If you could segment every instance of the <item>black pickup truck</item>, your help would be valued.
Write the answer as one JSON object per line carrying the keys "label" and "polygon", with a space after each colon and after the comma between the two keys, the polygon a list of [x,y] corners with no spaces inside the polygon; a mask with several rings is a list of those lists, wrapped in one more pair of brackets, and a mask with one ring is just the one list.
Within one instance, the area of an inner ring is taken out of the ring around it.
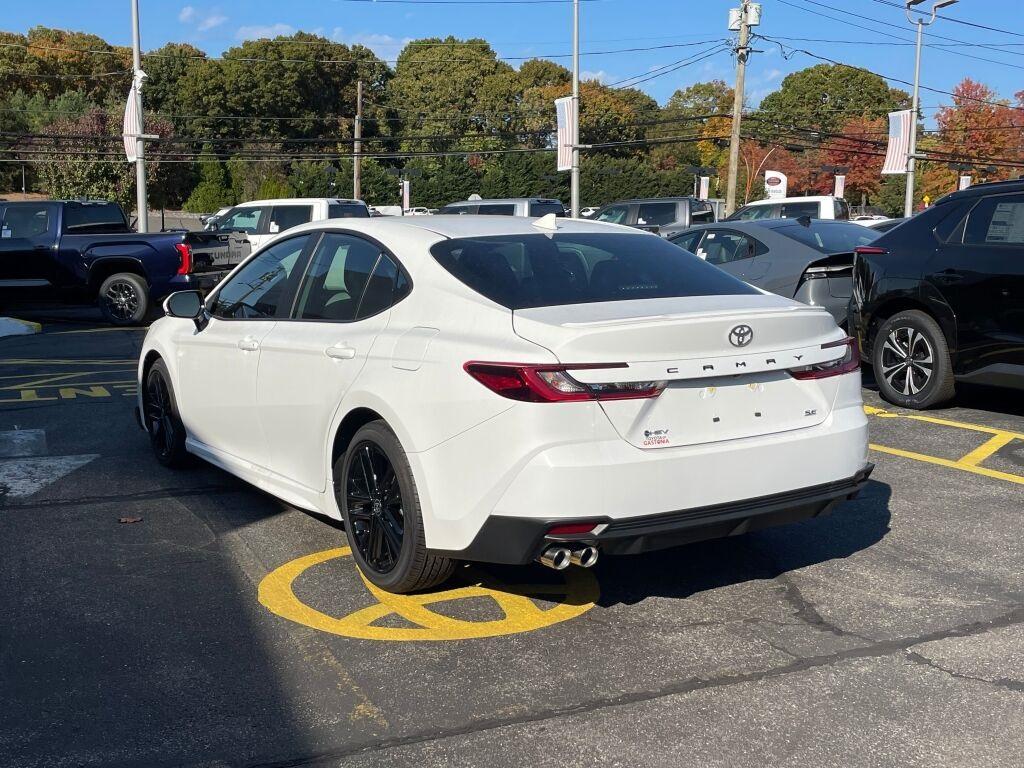
{"label": "black pickup truck", "polygon": [[248,253],[248,247],[231,233],[177,231],[141,234],[133,231],[119,204],[102,201],[34,201],[30,202],[0,202],[0,301],[7,302],[61,301],[82,304],[97,303],[106,318],[115,325],[139,324],[172,292],[189,289],[209,290]]}

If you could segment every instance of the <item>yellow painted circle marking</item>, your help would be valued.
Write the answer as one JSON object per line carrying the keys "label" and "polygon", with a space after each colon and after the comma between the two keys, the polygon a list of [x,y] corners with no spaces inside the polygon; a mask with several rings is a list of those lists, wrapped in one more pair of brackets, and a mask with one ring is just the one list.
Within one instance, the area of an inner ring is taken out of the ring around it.
{"label": "yellow painted circle marking", "polygon": [[[359,573],[365,585],[377,603],[338,618],[330,616],[298,600],[293,590],[293,582],[310,568],[334,559],[352,555],[349,546],[314,553],[288,562],[273,571],[262,580],[258,589],[258,600],[274,614],[314,629],[353,638],[387,641],[430,641],[484,638],[533,631],[578,617],[593,607],[599,595],[597,580],[589,570],[573,568],[563,572],[565,579],[564,583],[546,584],[505,585],[488,575],[485,586],[483,582],[427,594],[399,595],[386,592],[375,586]],[[430,605],[463,599],[487,597],[497,604],[505,615],[500,620],[473,621],[454,618],[431,610]],[[414,626],[404,627],[376,626],[372,623],[394,614]],[[553,608],[539,608],[527,595],[534,595],[544,600],[561,598]]]}

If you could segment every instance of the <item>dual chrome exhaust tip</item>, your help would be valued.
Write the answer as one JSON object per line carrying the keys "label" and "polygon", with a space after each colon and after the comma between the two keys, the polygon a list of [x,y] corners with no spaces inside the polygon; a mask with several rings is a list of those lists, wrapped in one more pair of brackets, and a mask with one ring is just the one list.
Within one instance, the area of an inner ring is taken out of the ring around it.
{"label": "dual chrome exhaust tip", "polygon": [[538,559],[539,562],[548,567],[560,571],[566,569],[570,564],[585,568],[593,567],[598,560],[599,554],[597,547],[590,545],[573,548],[566,546],[553,545],[546,548]]}

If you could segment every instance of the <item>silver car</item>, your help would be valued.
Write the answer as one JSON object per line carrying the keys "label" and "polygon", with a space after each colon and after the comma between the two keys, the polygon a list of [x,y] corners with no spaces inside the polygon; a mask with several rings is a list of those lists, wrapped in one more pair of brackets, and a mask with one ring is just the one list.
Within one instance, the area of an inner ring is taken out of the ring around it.
{"label": "silver car", "polygon": [[840,326],[846,327],[847,306],[851,295],[854,248],[872,243],[880,234],[871,229],[851,222],[802,218],[792,219],[767,219],[755,221],[726,221],[693,227],[669,238],[672,242],[741,279],[767,291],[808,304],[826,307]]}

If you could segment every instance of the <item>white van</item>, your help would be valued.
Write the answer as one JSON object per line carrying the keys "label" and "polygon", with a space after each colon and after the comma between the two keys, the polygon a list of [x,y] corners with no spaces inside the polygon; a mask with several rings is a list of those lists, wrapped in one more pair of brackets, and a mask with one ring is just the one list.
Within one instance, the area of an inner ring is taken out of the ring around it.
{"label": "white van", "polygon": [[724,220],[748,220],[808,217],[816,219],[839,220],[850,220],[850,209],[848,203],[842,198],[831,196],[807,196],[803,197],[791,197],[754,201],[743,206]]}
{"label": "white van", "polygon": [[244,235],[238,245],[245,250],[256,250],[277,234],[300,224],[328,219],[345,218],[370,218],[369,207],[361,200],[330,198],[288,198],[246,202],[233,207],[217,220],[215,227],[216,231]]}

